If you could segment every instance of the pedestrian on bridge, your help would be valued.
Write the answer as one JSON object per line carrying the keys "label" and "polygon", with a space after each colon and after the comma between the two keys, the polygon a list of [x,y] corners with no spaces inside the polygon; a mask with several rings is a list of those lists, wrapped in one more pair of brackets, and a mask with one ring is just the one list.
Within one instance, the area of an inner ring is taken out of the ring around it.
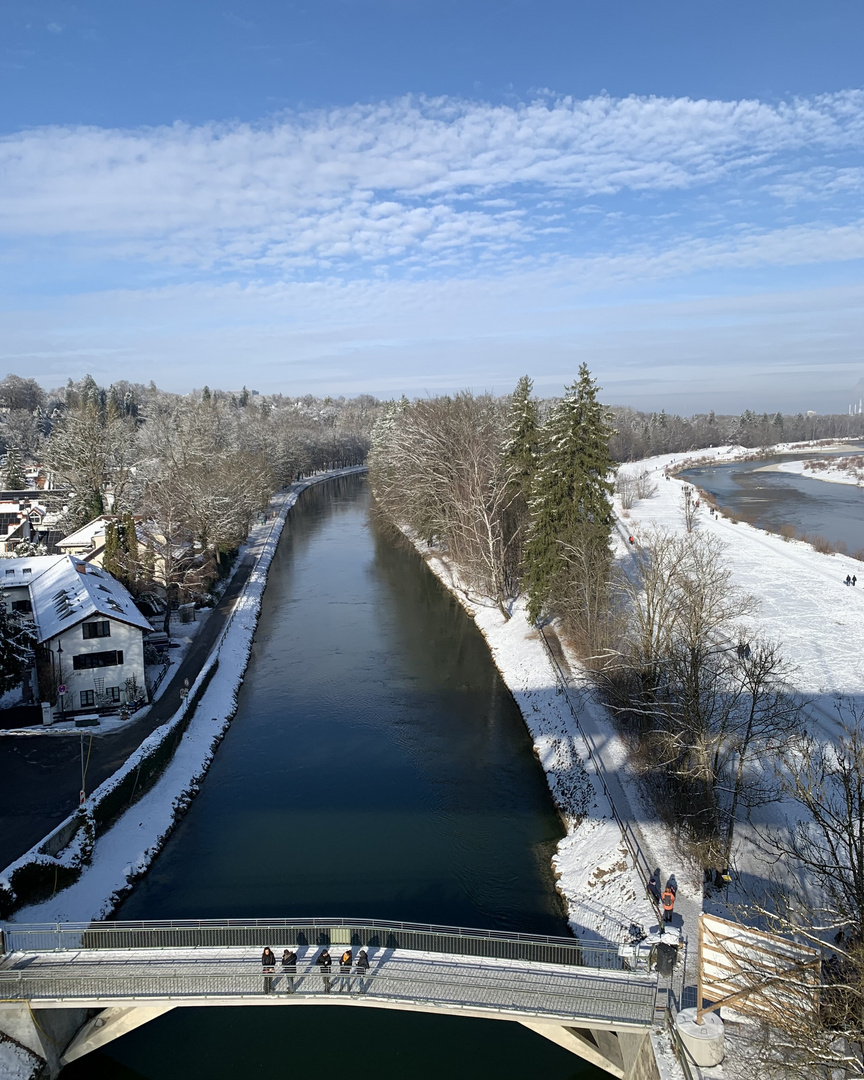
{"label": "pedestrian on bridge", "polygon": [[276,958],[269,946],[264,949],[262,956],[262,966],[264,974],[264,993],[268,994],[272,992],[273,978],[275,971]]}
{"label": "pedestrian on bridge", "polygon": [[330,993],[331,989],[331,982],[330,973],[332,965],[332,958],[327,948],[324,948],[320,954],[316,962],[321,970],[325,993]]}
{"label": "pedestrian on bridge", "polygon": [[369,971],[369,961],[366,949],[361,949],[358,954],[355,961],[357,974],[361,977],[357,980],[357,985],[360,993],[365,993],[365,988],[363,979]]}
{"label": "pedestrian on bridge", "polygon": [[675,898],[675,891],[670,881],[667,884],[662,895],[661,900],[663,908],[663,919],[664,923],[668,923],[672,921]]}
{"label": "pedestrian on bridge", "polygon": [[349,947],[343,953],[340,959],[340,972],[342,976],[339,987],[340,991],[344,988],[350,992],[351,981],[350,976],[353,963],[353,952]]}
{"label": "pedestrian on bridge", "polygon": [[286,981],[287,993],[293,993],[295,988],[295,976],[297,969],[297,952],[286,948],[283,952],[281,964]]}

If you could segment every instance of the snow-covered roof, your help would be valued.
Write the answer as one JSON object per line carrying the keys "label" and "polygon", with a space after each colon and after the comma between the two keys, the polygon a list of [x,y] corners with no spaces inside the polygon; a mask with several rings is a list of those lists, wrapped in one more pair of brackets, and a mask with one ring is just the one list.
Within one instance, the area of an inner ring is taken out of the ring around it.
{"label": "snow-covered roof", "polygon": [[0,559],[0,587],[28,585],[49,568],[65,556],[59,555],[45,555],[41,556],[25,556]]}
{"label": "snow-covered roof", "polygon": [[37,641],[42,643],[88,618],[99,615],[138,627],[145,632],[150,632],[151,626],[138,609],[128,591],[108,573],[74,556],[60,556],[55,564],[37,577],[32,583],[30,591],[34,619],[37,626]]}
{"label": "snow-covered roof", "polygon": [[104,537],[107,521],[106,517],[100,516],[86,524],[56,543],[57,548],[62,549],[76,547],[89,547],[95,545],[95,538],[99,536]]}

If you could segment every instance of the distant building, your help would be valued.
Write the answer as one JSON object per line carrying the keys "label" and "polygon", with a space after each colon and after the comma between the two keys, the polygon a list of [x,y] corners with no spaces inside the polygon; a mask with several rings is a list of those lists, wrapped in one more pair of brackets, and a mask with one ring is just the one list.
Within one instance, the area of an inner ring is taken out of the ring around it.
{"label": "distant building", "polygon": [[74,555],[101,568],[103,562],[107,524],[115,518],[103,515],[89,522],[71,534],[55,542],[55,548],[64,555]]}

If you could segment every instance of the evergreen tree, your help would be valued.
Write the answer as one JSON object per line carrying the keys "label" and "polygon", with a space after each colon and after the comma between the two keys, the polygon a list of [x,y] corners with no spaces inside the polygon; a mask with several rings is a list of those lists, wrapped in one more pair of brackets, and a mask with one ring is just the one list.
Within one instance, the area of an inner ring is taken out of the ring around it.
{"label": "evergreen tree", "polygon": [[528,617],[534,622],[555,597],[569,588],[568,575],[573,572],[573,562],[567,557],[567,545],[597,555],[607,554],[611,525],[610,495],[613,489],[612,474],[614,467],[609,451],[609,441],[613,433],[608,410],[597,399],[597,386],[584,363],[580,368],[578,380],[566,389],[564,398],[554,407],[542,432],[541,445],[529,506],[530,526],[526,545],[524,582],[529,595]]}
{"label": "evergreen tree", "polygon": [[538,404],[531,396],[534,382],[526,375],[519,379],[512,396],[507,418],[506,437],[501,451],[503,468],[510,487],[505,515],[504,529],[513,581],[508,583],[510,593],[516,593],[515,584],[521,572],[524,535],[528,520],[528,505],[537,457],[540,426]]}
{"label": "evergreen tree", "polygon": [[104,570],[119,580],[122,571],[120,559],[121,549],[118,522],[112,519],[106,523],[105,536],[105,548],[102,565]]}
{"label": "evergreen tree", "polygon": [[5,473],[5,486],[7,490],[22,490],[27,487],[21,451],[16,447],[9,447],[7,451]]}
{"label": "evergreen tree", "polygon": [[33,644],[33,635],[26,627],[22,627],[18,619],[7,614],[2,595],[0,593],[0,694],[6,693],[20,684],[29,661]]}

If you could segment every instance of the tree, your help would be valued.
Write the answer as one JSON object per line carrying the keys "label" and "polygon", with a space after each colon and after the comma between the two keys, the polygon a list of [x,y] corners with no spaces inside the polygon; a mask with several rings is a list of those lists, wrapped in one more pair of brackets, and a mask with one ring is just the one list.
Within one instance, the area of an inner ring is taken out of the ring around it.
{"label": "tree", "polygon": [[0,593],[0,695],[19,686],[31,660],[34,641],[32,631],[13,615],[7,614],[4,594]]}
{"label": "tree", "polygon": [[16,447],[11,447],[7,450],[5,470],[5,485],[8,490],[24,490],[27,485],[21,451]]}
{"label": "tree", "polygon": [[531,398],[533,382],[526,374],[520,378],[512,396],[508,410],[505,440],[501,450],[503,466],[509,477],[510,496],[505,525],[505,530],[512,548],[513,573],[517,578],[521,576],[524,534],[528,521],[528,508],[538,449],[540,426],[538,404]]}
{"label": "tree", "polygon": [[530,525],[525,551],[525,582],[529,596],[528,615],[534,622],[551,603],[566,581],[568,565],[562,545],[591,546],[598,554],[607,549],[611,530],[611,504],[614,466],[609,454],[609,440],[613,432],[608,411],[597,399],[597,388],[587,366],[582,364],[577,381],[566,389],[565,397],[553,409],[542,432],[541,448],[530,499]]}
{"label": "tree", "polygon": [[805,735],[783,746],[778,760],[783,789],[801,815],[791,832],[777,832],[762,838],[768,855],[787,872],[764,899],[748,905],[747,911],[778,933],[789,935],[823,953],[819,1009],[806,1014],[798,1010],[777,1017],[762,1057],[770,1063],[781,1056],[786,1075],[817,1076],[864,1077],[864,712],[860,705],[839,701],[836,706],[843,733],[830,744]]}

